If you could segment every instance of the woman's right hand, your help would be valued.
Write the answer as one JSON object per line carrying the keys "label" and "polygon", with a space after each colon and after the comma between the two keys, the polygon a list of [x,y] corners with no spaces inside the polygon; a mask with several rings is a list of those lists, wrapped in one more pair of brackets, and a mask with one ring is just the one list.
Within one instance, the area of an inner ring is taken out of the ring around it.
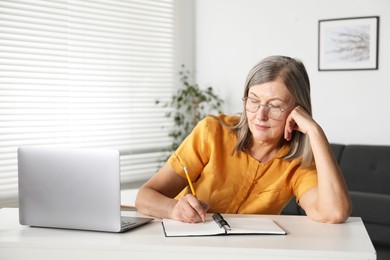
{"label": "woman's right hand", "polygon": [[177,174],[171,166],[167,162],[162,168],[139,189],[136,199],[135,204],[138,211],[143,214],[163,219],[164,218],[169,218],[191,223],[203,222],[206,214],[209,207],[208,203],[197,199],[193,194],[188,194],[179,199],[174,198],[188,185],[187,179]]}
{"label": "woman's right hand", "polygon": [[209,204],[207,202],[199,200],[191,194],[188,194],[183,197],[179,199],[173,209],[172,218],[181,221],[185,222],[192,223],[204,222],[205,220],[206,213],[209,208]]}

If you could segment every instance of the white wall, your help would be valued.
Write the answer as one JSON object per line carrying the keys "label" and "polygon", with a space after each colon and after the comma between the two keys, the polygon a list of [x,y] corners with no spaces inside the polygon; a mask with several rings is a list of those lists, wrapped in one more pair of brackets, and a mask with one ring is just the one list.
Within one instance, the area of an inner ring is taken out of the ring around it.
{"label": "white wall", "polygon": [[[241,100],[245,78],[250,68],[258,61],[268,55],[277,54],[287,55],[301,59],[306,66],[311,80],[313,111],[314,117],[326,132],[330,141],[348,144],[390,144],[390,4],[390,0],[274,0],[195,0],[195,48],[197,82],[200,86],[209,84],[217,89],[217,91],[226,101],[225,111],[231,115],[241,111]],[[318,38],[318,20],[349,17],[372,16],[380,16],[379,70],[361,71],[353,71],[319,72],[317,68]]]}

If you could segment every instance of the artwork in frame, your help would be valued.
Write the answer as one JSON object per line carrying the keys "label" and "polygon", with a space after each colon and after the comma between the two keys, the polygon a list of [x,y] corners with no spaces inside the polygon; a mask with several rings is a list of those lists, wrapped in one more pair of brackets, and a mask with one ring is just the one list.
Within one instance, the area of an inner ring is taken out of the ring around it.
{"label": "artwork in frame", "polygon": [[379,25],[379,16],[371,16],[369,17],[343,18],[337,19],[319,20],[318,71],[324,71],[347,70],[374,70],[378,69]]}

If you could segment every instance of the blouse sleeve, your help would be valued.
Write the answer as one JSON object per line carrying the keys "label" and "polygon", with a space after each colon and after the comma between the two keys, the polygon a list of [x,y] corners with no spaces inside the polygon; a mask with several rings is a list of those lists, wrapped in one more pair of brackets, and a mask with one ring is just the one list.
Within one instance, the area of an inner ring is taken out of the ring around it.
{"label": "blouse sleeve", "polygon": [[313,188],[318,186],[318,183],[317,172],[314,168],[314,170],[304,170],[302,169],[299,174],[295,174],[295,179],[293,188],[295,196],[296,196],[296,201],[299,202],[300,197],[307,191]]}
{"label": "blouse sleeve", "polygon": [[192,180],[196,180],[206,164],[208,163],[210,156],[210,144],[208,139],[210,135],[209,131],[210,127],[209,124],[212,123],[210,120],[216,121],[215,119],[205,118],[198,123],[193,130],[185,139],[175,152],[172,154],[168,160],[168,162],[174,169],[177,173],[185,177],[183,168],[186,166],[188,170],[190,176]]}

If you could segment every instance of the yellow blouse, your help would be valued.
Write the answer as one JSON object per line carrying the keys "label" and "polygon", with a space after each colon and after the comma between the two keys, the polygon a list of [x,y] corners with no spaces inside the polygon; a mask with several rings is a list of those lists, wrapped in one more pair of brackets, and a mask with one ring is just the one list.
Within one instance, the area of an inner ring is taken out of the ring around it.
{"label": "yellow blouse", "polygon": [[[237,139],[235,134],[213,117],[207,117],[199,123],[170,158],[168,161],[177,173],[186,179],[183,167],[186,166],[198,198],[208,202],[210,206],[209,212],[253,214],[278,214],[295,194],[297,202],[302,194],[312,188],[317,186],[317,170],[302,169],[299,160],[288,161],[277,159],[287,151],[288,145],[283,146],[273,159],[266,163],[262,163],[255,159],[247,152],[233,152]],[[237,116],[218,115],[230,126],[239,120]],[[191,192],[188,186],[176,197],[179,198]]]}

